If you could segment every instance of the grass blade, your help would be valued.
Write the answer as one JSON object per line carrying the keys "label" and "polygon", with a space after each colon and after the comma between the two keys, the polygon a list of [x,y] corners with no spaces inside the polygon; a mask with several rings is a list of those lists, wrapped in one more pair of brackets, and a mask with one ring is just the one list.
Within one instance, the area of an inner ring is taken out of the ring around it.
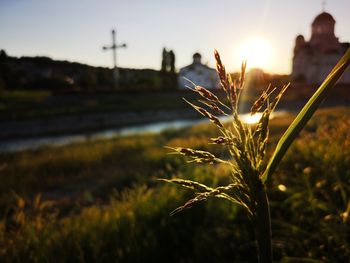
{"label": "grass blade", "polygon": [[278,143],[274,153],[268,164],[268,165],[264,173],[261,177],[262,181],[266,181],[269,176],[271,176],[280,162],[293,141],[295,140],[299,133],[303,128],[319,106],[324,99],[328,93],[333,87],[350,64],[350,47],[344,55],[333,69],[325,80],[299,113],[295,119],[281,138]]}

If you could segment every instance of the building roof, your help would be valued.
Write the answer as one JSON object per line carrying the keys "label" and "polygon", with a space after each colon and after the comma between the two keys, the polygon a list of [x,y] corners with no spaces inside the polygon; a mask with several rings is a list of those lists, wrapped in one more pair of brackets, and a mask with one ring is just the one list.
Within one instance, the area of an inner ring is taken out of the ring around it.
{"label": "building roof", "polygon": [[335,20],[332,15],[326,12],[323,12],[317,16],[314,20],[312,24],[312,25],[320,23],[329,22],[334,23],[335,21]]}
{"label": "building roof", "polygon": [[191,64],[190,64],[184,67],[180,68],[180,72],[182,71],[193,70],[200,69],[216,71],[215,69],[208,66],[204,64],[200,63],[193,63]]}

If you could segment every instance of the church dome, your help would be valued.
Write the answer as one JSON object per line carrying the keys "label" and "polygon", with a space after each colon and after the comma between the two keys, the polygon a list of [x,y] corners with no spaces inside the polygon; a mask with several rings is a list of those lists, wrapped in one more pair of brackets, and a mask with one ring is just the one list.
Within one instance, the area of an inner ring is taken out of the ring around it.
{"label": "church dome", "polygon": [[332,15],[326,12],[323,12],[317,16],[314,20],[312,24],[313,25],[317,24],[330,23],[335,23],[335,20]]}
{"label": "church dome", "polygon": [[303,35],[298,35],[296,38],[296,42],[300,43],[304,43],[305,41],[305,39]]}

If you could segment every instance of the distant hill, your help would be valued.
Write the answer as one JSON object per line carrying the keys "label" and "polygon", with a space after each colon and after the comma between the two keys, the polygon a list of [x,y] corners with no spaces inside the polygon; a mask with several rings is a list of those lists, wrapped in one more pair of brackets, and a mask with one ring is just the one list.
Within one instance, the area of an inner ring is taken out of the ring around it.
{"label": "distant hill", "polygon": [[[54,60],[48,57],[18,57],[8,56],[4,50],[0,50],[0,89],[12,90],[21,89],[32,90],[36,89],[41,90],[49,90],[58,93],[100,92],[115,90],[113,83],[113,70],[105,67],[96,67],[75,62]],[[159,91],[174,90],[178,89],[177,77],[177,73],[147,69],[139,69],[119,68],[120,79],[119,84],[118,91]],[[277,86],[281,86],[289,81],[289,75],[280,75],[268,74],[259,69],[253,69],[246,75],[246,85],[256,90],[264,88],[270,83]],[[235,78],[239,77],[239,73],[233,73],[231,77]]]}
{"label": "distant hill", "polygon": [[[84,64],[74,62],[54,60],[48,57],[16,57],[8,56],[4,50],[0,50],[0,89],[6,89],[10,90],[19,89],[48,89],[56,92],[69,93],[71,92],[108,91],[113,89],[113,73],[112,69],[103,67],[96,67]],[[168,73],[150,69],[137,69],[119,68],[120,78],[120,84],[118,90],[122,91],[133,90],[158,90],[175,89],[177,85],[176,80],[176,74],[172,73]]]}

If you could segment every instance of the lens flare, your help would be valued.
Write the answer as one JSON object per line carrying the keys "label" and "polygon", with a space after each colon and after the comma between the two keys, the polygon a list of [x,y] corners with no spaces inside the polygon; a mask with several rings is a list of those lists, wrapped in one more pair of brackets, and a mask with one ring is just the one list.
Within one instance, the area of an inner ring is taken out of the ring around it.
{"label": "lens flare", "polygon": [[262,113],[257,113],[253,115],[252,116],[249,112],[248,114],[244,114],[240,115],[241,118],[244,123],[249,124],[254,124],[258,123],[262,115]]}
{"label": "lens flare", "polygon": [[247,60],[247,65],[248,69],[251,68],[255,68],[268,69],[270,65],[272,49],[270,43],[265,39],[261,37],[256,37],[250,39],[243,43],[241,45],[238,50],[240,60]]}

